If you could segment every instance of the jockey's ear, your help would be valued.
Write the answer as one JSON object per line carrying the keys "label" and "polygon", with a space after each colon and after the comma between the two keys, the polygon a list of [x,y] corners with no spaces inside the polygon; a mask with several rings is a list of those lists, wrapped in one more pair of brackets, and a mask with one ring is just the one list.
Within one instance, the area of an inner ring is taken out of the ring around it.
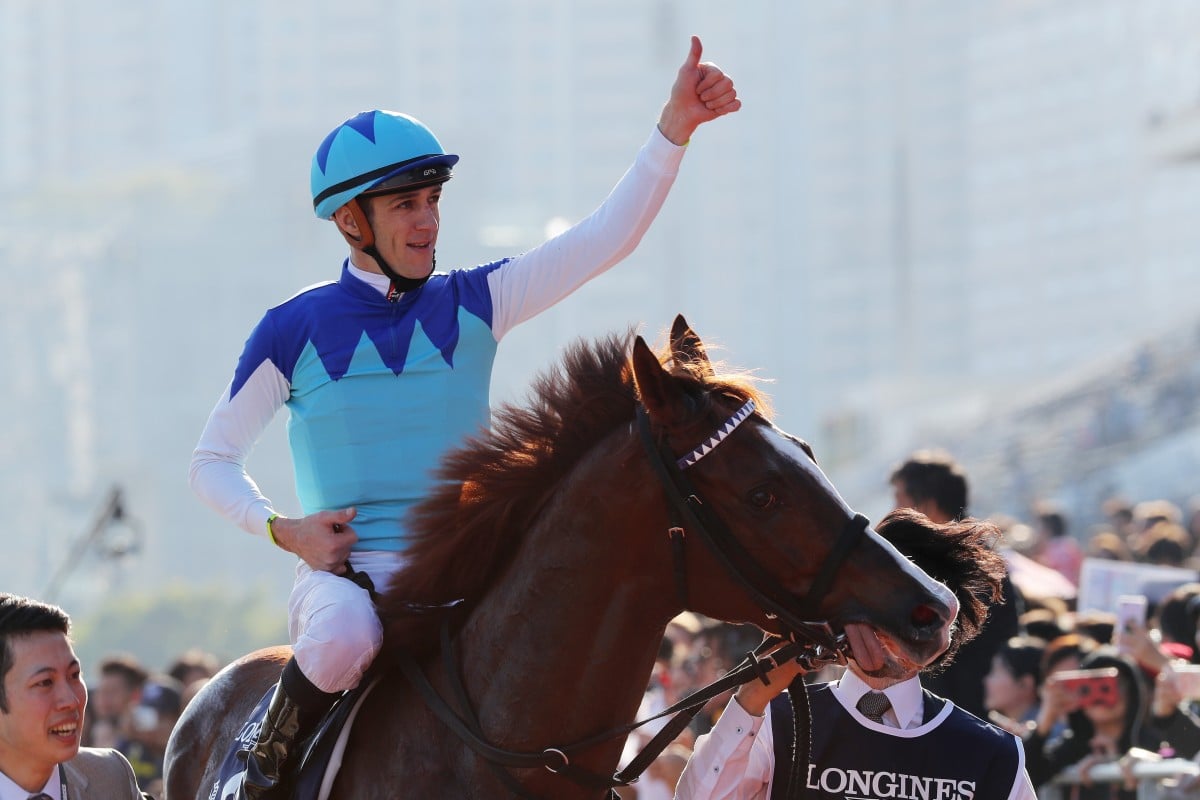
{"label": "jockey's ear", "polygon": [[689,368],[700,377],[712,377],[714,372],[704,346],[700,338],[690,327],[681,313],[675,317],[670,334],[670,344],[672,359],[681,366]]}
{"label": "jockey's ear", "polygon": [[688,409],[687,398],[676,380],[664,368],[657,357],[642,337],[637,336],[634,343],[632,357],[633,372],[640,399],[650,418],[654,423],[662,427],[669,428],[684,420]]}

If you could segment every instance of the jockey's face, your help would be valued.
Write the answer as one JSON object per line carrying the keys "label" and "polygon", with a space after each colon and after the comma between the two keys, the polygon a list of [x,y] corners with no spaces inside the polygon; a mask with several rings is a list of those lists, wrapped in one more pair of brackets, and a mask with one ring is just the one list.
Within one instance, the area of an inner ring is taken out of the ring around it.
{"label": "jockey's face", "polygon": [[[366,215],[370,221],[379,253],[390,267],[404,278],[423,279],[433,271],[435,250],[440,226],[440,200],[443,185],[439,184],[405,192],[364,197],[362,201]],[[372,271],[380,272],[378,265],[368,258]]]}

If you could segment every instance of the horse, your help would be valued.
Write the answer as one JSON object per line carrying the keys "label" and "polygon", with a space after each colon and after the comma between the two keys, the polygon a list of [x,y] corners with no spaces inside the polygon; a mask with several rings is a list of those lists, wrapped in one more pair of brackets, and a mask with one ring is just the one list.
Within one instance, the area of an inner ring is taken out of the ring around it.
{"label": "horse", "polygon": [[[923,666],[944,650],[958,605],[951,592],[911,564],[852,511],[817,465],[810,446],[771,423],[766,399],[750,374],[718,370],[700,339],[680,315],[660,356],[633,330],[571,345],[560,362],[535,380],[527,403],[496,408],[491,426],[445,456],[433,492],[413,511],[415,532],[404,566],[377,605],[386,633],[376,667],[383,676],[360,709],[330,796],[345,800],[520,797],[583,800],[610,796],[625,732],[637,711],[668,621],[684,610],[781,634],[819,636],[812,620],[824,621],[866,669],[885,651]],[[171,800],[209,797],[224,750],[278,675],[290,652],[282,647],[252,653],[225,667],[190,703],[170,738],[166,759],[165,796]]]}

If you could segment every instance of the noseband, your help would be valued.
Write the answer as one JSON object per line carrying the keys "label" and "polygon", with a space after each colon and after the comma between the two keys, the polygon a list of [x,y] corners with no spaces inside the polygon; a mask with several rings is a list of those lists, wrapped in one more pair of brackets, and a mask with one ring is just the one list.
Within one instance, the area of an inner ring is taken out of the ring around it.
{"label": "noseband", "polygon": [[684,472],[709,454],[755,411],[754,400],[748,400],[700,445],[682,457],[676,457],[661,438],[656,440],[651,430],[648,414],[641,405],[637,411],[638,429],[651,463],[667,495],[671,520],[667,533],[672,545],[676,588],[683,606],[687,608],[688,600],[684,546],[689,531],[697,534],[730,575],[770,618],[777,618],[791,641],[806,641],[833,650],[844,652],[847,646],[844,635],[834,636],[827,621],[813,621],[838,570],[869,524],[865,516],[855,513],[843,528],[803,599],[798,601],[748,553],[716,513],[705,504]]}

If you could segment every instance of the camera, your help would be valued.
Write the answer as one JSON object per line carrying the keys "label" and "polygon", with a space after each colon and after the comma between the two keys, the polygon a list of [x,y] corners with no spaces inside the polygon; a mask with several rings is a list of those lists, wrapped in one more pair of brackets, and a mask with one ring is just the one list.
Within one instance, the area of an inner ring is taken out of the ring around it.
{"label": "camera", "polygon": [[1118,692],[1118,670],[1114,667],[1095,669],[1067,670],[1053,674],[1055,680],[1072,691],[1081,707],[1098,706],[1111,707],[1116,705],[1119,699]]}

